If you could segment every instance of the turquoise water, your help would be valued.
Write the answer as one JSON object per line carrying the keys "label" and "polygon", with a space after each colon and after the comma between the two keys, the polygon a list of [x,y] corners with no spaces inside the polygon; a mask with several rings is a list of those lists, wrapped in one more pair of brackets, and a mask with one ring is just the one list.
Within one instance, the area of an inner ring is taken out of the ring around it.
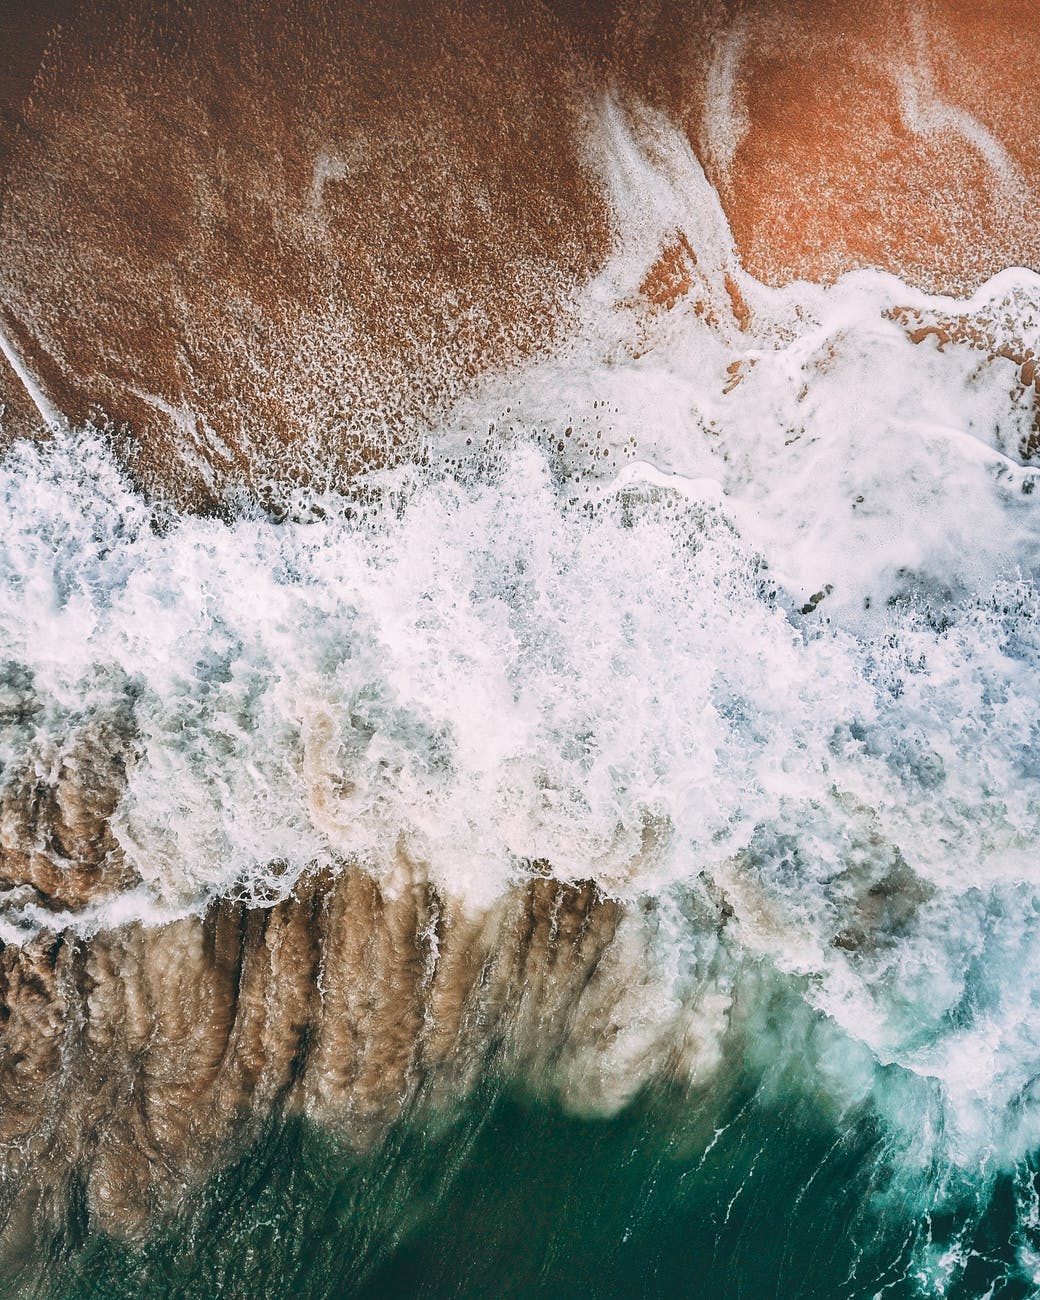
{"label": "turquoise water", "polygon": [[[869,1102],[835,1114],[797,1077],[797,1049],[783,1063],[732,1059],[723,1084],[688,1093],[663,1080],[610,1120],[574,1117],[528,1088],[490,1078],[454,1112],[433,1114],[419,1106],[363,1159],[344,1150],[331,1135],[299,1120],[278,1124],[142,1248],[94,1236],[54,1241],[29,1295],[67,1299],[94,1297],[433,1297],[466,1296],[719,1297],[1030,1296],[1023,1254],[1040,1242],[1025,1240],[1021,1211],[1023,1187],[1037,1184],[1033,1164],[989,1179],[976,1170],[959,1186],[935,1164],[909,1172],[905,1153]],[[798,1013],[781,1002],[773,1010],[780,1020]]]}

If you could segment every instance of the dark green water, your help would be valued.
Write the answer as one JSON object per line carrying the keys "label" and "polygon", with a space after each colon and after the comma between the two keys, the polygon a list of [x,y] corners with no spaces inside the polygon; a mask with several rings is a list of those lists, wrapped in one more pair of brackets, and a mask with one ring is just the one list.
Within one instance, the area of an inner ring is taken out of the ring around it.
{"label": "dark green water", "polygon": [[[223,1174],[142,1250],[91,1235],[55,1242],[31,1295],[67,1299],[92,1297],[440,1297],[849,1297],[926,1295],[1024,1297],[1035,1294],[1016,1263],[1022,1232],[1011,1177],[988,1182],[984,1192],[936,1194],[937,1171],[898,1173],[898,1154],[867,1106],[836,1121],[812,1097],[797,1089],[784,1100],[740,1070],[727,1088],[682,1095],[667,1086],[649,1092],[611,1120],[581,1120],[517,1087],[488,1083],[452,1115],[408,1117],[363,1161],[348,1155],[329,1136],[300,1121],[281,1125]],[[949,1268],[942,1255],[959,1239],[966,1267]]]}

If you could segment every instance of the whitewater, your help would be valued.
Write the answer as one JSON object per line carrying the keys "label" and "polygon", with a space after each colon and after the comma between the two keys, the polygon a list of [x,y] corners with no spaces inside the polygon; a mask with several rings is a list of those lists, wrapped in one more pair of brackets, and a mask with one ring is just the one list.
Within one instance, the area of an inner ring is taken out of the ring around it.
{"label": "whitewater", "polygon": [[[590,157],[613,198],[617,251],[575,303],[575,323],[538,358],[484,381],[431,430],[419,462],[369,471],[350,492],[278,490],[269,509],[230,493],[218,517],[180,517],[139,494],[98,430],[57,427],[49,443],[15,445],[0,466],[0,764],[8,789],[67,781],[94,736],[118,737],[126,773],[110,828],[132,882],[80,906],[56,909],[22,886],[0,894],[0,936],[11,945],[64,926],[84,937],[132,922],[158,927],[228,896],[269,907],[314,873],[359,865],[392,894],[419,877],[476,917],[525,879],[590,882],[633,916],[633,987],[609,1050],[571,1059],[562,1093],[572,1106],[611,1111],[631,1099],[674,1044],[683,1077],[724,1089],[732,1037],[837,1116],[868,1105],[884,1128],[896,1197],[910,1195],[925,1217],[969,1193],[980,1207],[998,1174],[1017,1187],[1016,1268],[1040,1287],[1040,1206],[1033,1173],[1040,1142],[1040,586],[1040,470],[1031,365],[1040,350],[1040,277],[1010,268],[965,300],[931,297],[880,271],[852,272],[833,284],[767,288],[742,271],[718,200],[683,137],[649,111],[606,102],[590,125]],[[970,1216],[943,1241],[922,1228],[908,1275],[925,1294],[943,1294],[970,1258]],[[639,290],[661,249],[675,246],[688,282],[669,308],[650,306]],[[765,991],[779,989],[791,1009],[778,1024]],[[0,839],[21,833],[6,800]]]}

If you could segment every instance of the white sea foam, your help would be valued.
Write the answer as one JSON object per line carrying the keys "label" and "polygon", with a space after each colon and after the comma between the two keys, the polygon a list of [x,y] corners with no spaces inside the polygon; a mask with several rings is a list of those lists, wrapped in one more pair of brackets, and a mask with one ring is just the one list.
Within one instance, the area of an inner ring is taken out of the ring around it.
{"label": "white sea foam", "polygon": [[741,64],[748,41],[750,23],[738,17],[716,43],[707,77],[702,128],[707,156],[724,178],[728,179],[735,156],[750,127],[749,115],[738,85]]}
{"label": "white sea foam", "polygon": [[[967,342],[912,342],[899,316],[903,307],[993,324],[1036,350],[1040,337],[1040,279],[1011,269],[963,303],[932,299],[881,273],[857,273],[833,285],[767,290],[740,269],[718,202],[685,142],[647,112],[629,120],[616,103],[605,106],[591,151],[618,209],[618,252],[582,299],[581,324],[551,355],[488,382],[430,437],[431,469],[373,473],[354,499],[298,497],[281,524],[249,512],[232,521],[158,518],[123,479],[97,435],[62,435],[47,447],[16,446],[0,469],[0,660],[5,663],[0,753],[5,772],[33,761],[43,780],[75,731],[107,717],[129,718],[137,753],[115,821],[115,836],[144,883],[109,919],[187,908],[227,890],[273,898],[310,867],[355,858],[382,874],[403,852],[447,892],[478,910],[538,863],[624,899],[666,902],[639,997],[679,1006],[720,954],[703,936],[708,899],[726,899],[728,961],[765,962],[798,985],[860,1062],[841,1087],[870,1091],[876,1066],[895,1065],[941,1108],[941,1147],[954,1162],[1011,1164],[1040,1142],[1040,864],[1038,472],[1023,454],[1035,418],[1012,361]],[[655,313],[635,299],[650,262],[680,232],[698,254],[692,290],[672,313]],[[702,1041],[723,1033],[729,985],[717,971],[695,1000]],[[4,920],[8,937],[44,921],[14,899]],[[619,1071],[640,1053],[638,1033],[618,1047]],[[741,323],[730,308],[734,286],[749,310]],[[815,1062],[824,1076],[837,1058],[832,1045]]]}
{"label": "white sea foam", "polygon": [[900,70],[898,77],[901,113],[905,125],[913,133],[926,136],[948,134],[958,137],[976,151],[987,165],[995,182],[1000,188],[1006,201],[1018,207],[1026,207],[1030,201],[1030,191],[1022,173],[1000,140],[967,110],[945,102],[938,96],[934,83],[925,14],[918,9],[911,12],[910,23],[913,40],[914,60]]}

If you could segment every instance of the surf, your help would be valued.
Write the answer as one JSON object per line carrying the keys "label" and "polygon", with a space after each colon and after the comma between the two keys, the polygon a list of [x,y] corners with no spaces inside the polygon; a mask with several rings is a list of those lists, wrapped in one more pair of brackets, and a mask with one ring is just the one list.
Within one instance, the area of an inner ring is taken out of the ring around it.
{"label": "surf", "polygon": [[[662,1077],[681,1090],[731,1090],[745,1065],[759,1089],[812,1097],[831,1121],[868,1113],[885,1135],[886,1196],[937,1216],[1012,1179],[1021,1276],[1034,1268],[1040,986],[1036,676],[1039,665],[1035,419],[1029,367],[1040,345],[1036,274],[1009,268],[964,299],[928,295],[888,274],[862,270],[825,285],[766,286],[743,270],[722,206],[684,136],[653,110],[609,96],[597,105],[586,147],[614,213],[615,252],[575,299],[566,330],[532,358],[486,376],[425,434],[421,455],[356,475],[350,489],[278,488],[260,502],[232,484],[211,516],[179,514],[139,491],[100,429],[59,427],[47,443],[16,443],[0,466],[0,756],[6,877],[0,933],[11,951],[38,951],[58,932],[86,945],[169,940],[171,969],[209,969],[207,919],[232,906],[283,917],[342,886],[343,929],[308,972],[313,1008],[364,982],[368,957],[349,961],[349,908],[386,941],[386,972],[407,935],[407,1017],[396,994],[368,1021],[347,992],[342,1010],[368,1026],[360,1054],[371,1072],[402,1036],[427,1043],[502,961],[494,1041],[510,1040],[509,1065],[579,1117],[617,1115]],[[358,1097],[330,1046],[287,1109],[349,1131]],[[918,1233],[908,1274],[933,1291],[968,1268],[970,1214],[950,1244]],[[409,1048],[362,1124],[370,1140],[424,1077]],[[464,1100],[487,1065],[478,1016],[440,1094]],[[538,933],[545,1005],[521,1000],[508,949]],[[453,1009],[432,996],[455,955]],[[84,843],[102,846],[88,872],[75,875]],[[552,974],[562,933],[573,956]]]}

